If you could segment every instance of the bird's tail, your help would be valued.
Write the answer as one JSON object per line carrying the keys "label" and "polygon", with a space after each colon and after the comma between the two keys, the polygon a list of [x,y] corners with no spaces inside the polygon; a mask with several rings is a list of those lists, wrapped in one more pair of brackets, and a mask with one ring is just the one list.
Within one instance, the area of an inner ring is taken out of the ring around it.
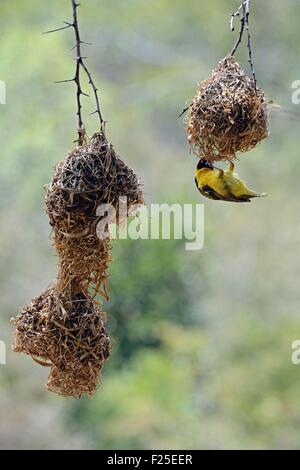
{"label": "bird's tail", "polygon": [[249,193],[247,193],[247,195],[249,198],[260,197],[264,197],[268,196],[268,193],[258,193],[254,191],[249,191]]}

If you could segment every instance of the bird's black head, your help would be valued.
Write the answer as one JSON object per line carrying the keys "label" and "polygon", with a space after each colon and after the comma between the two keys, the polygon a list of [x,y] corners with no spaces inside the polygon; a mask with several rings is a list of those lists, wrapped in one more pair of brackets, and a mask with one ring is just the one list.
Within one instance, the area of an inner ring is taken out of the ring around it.
{"label": "bird's black head", "polygon": [[213,167],[208,161],[204,159],[200,159],[197,165],[197,169],[199,170],[203,168],[213,169]]}

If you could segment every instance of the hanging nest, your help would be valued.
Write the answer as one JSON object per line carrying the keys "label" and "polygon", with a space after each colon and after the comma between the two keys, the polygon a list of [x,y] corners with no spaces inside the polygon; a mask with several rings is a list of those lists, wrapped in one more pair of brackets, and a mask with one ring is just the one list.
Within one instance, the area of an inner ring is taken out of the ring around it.
{"label": "hanging nest", "polygon": [[76,148],[61,162],[56,166],[52,182],[46,188],[46,208],[53,228],[62,226],[65,230],[65,223],[69,224],[69,218],[73,214],[84,216],[89,219],[96,215],[97,207],[101,204],[112,204],[118,213],[120,198],[126,197],[128,208],[134,205],[143,205],[143,194],[136,174],[116,154],[112,145],[107,140],[103,133],[96,133],[87,144]]}
{"label": "hanging nest", "polygon": [[[108,224],[106,214],[98,215],[97,210],[101,204],[110,204],[116,211],[116,223],[120,224],[129,214],[134,212],[134,207],[143,204],[143,194],[137,176],[116,154],[112,146],[102,132],[94,135],[88,143],[78,147],[67,155],[65,159],[56,166],[52,182],[46,188],[46,209],[53,231],[54,244],[59,258],[58,265],[59,270],[56,282],[35,299],[12,321],[16,329],[13,351],[26,353],[43,366],[51,367],[47,386],[49,390],[64,396],[79,397],[84,394],[92,395],[98,384],[100,371],[109,356],[110,344],[103,322],[104,313],[89,294],[91,288],[103,297],[108,299],[108,267],[111,260],[109,234],[101,238],[97,229],[99,222],[103,221],[106,231]],[[121,212],[121,201],[123,210],[125,201],[127,210]]]}
{"label": "hanging nest", "polygon": [[198,156],[211,162],[219,160],[235,160],[237,152],[245,152],[251,149],[268,136],[268,122],[267,103],[263,93],[255,84],[254,80],[246,75],[232,56],[227,56],[218,63],[210,78],[200,83],[197,93],[189,109],[187,124],[188,140],[194,153]]}
{"label": "hanging nest", "polygon": [[78,293],[71,298],[65,294],[58,294],[55,285],[47,289],[37,298],[32,300],[30,305],[22,309],[21,313],[12,321],[16,329],[13,350],[17,352],[22,352],[31,356],[39,363],[45,366],[51,367],[48,384],[48,389],[60,395],[78,397],[84,394],[92,394],[97,387],[100,372],[104,363],[108,359],[110,350],[110,342],[104,326],[104,312],[95,304],[90,296],[85,292]]}
{"label": "hanging nest", "polygon": [[[97,233],[97,227],[101,217],[97,215],[97,208],[102,204],[109,204],[115,209],[116,217],[116,222],[120,223],[125,219],[134,206],[143,204],[143,194],[136,174],[117,155],[103,133],[96,133],[88,143],[75,149],[61,162],[56,166],[52,182],[46,188],[46,208],[53,231],[54,242],[59,258],[59,279],[58,288],[63,291],[70,282],[76,281],[80,289],[93,285],[96,291],[107,296],[107,268],[111,258],[109,254],[110,247],[108,238],[100,239]],[[120,214],[120,200],[128,204],[126,214]]]}

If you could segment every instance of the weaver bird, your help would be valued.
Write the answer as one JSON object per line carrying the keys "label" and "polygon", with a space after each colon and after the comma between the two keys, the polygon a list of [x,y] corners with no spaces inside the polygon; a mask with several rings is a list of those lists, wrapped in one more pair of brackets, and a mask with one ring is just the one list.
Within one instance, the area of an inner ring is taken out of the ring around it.
{"label": "weaver bird", "polygon": [[234,173],[234,165],[231,161],[227,170],[223,171],[223,170],[215,167],[206,160],[204,159],[199,159],[195,173],[195,178],[196,186],[203,196],[216,200],[235,202],[250,202],[253,197],[263,197],[267,195],[265,192],[260,194],[248,188],[245,182],[240,179],[236,173]]}

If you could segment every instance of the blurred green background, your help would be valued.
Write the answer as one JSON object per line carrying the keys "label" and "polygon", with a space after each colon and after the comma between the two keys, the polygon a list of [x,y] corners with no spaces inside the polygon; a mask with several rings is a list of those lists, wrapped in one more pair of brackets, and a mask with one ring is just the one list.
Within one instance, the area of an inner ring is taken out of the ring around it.
{"label": "blurred green background", "polygon": [[[300,252],[299,119],[285,111],[271,115],[271,137],[249,154],[242,155],[237,165],[238,172],[256,190],[269,192],[268,197],[248,205],[238,205],[202,200],[194,185],[194,157],[190,156],[183,123],[178,117],[187,100],[192,98],[198,81],[208,77],[212,68],[231,48],[236,36],[229,31],[229,18],[240,2],[231,0],[198,1],[194,0],[82,0],[79,12],[83,39],[94,45],[84,47],[88,62],[101,91],[100,96],[109,138],[124,159],[143,179],[148,204],[166,202],[205,203],[205,248],[199,252],[187,252],[180,241],[114,241],[111,271],[111,301],[105,306],[109,317],[107,326],[114,344],[111,358],[103,370],[100,389],[92,399],[64,399],[47,392],[44,386],[48,372],[27,357],[9,352],[13,332],[8,320],[52,281],[56,273],[56,256],[49,242],[49,224],[43,209],[43,185],[50,181],[54,165],[71,149],[76,135],[75,92],[73,84],[53,85],[54,81],[73,77],[73,37],[71,29],[43,37],[42,32],[62,25],[62,21],[71,19],[70,0],[1,2],[0,78],[7,85],[7,105],[0,105],[1,126],[0,207],[1,306],[0,337],[7,345],[7,365],[0,367],[0,447],[16,449],[114,449],[155,448],[159,449],[300,448],[300,367],[291,364],[291,342],[300,337]],[[297,113],[297,106],[291,103],[292,82],[300,78],[299,0],[254,1],[252,18],[253,47],[258,83],[275,102]],[[96,119],[87,115],[95,109],[92,99],[84,98],[88,133],[96,130]],[[237,57],[243,67],[248,70],[246,47],[239,49]]]}

